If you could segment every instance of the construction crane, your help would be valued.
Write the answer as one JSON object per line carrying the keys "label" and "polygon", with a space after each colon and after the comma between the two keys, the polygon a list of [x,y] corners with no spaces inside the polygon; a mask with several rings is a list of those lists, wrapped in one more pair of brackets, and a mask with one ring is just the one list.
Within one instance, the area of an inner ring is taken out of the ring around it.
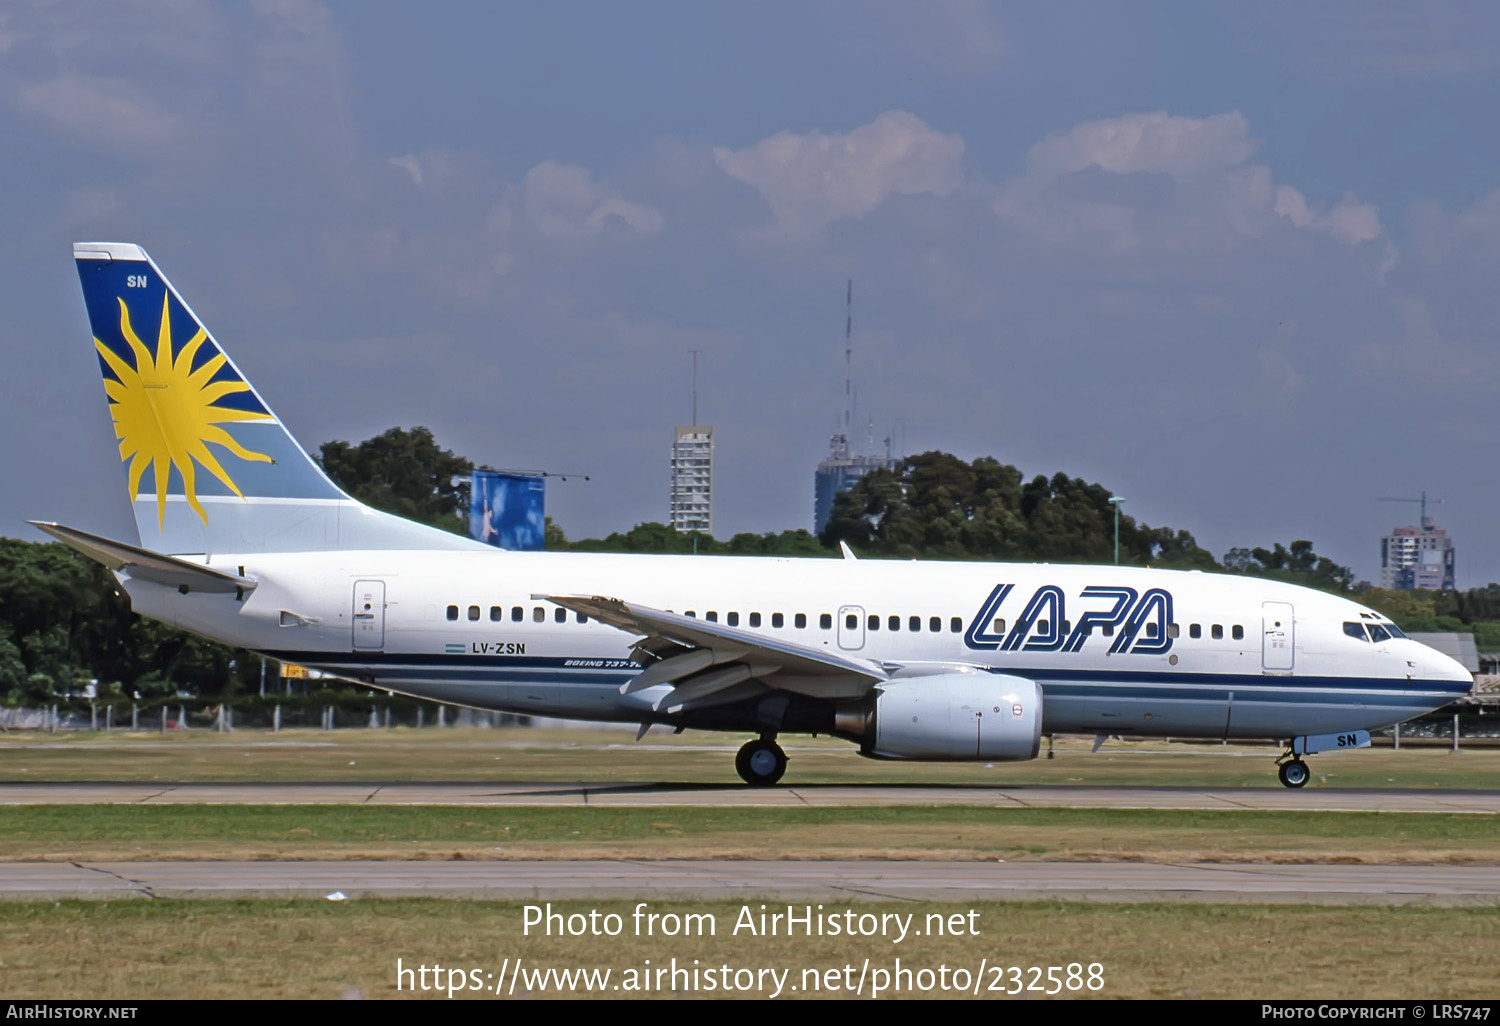
{"label": "construction crane", "polygon": [[1435,505],[1444,503],[1442,499],[1433,499],[1429,500],[1424,489],[1419,498],[1380,497],[1377,501],[1408,503],[1420,503],[1421,510],[1420,514],[1421,518],[1420,522],[1423,529],[1430,530],[1434,524],[1429,520],[1426,510],[1429,502]]}

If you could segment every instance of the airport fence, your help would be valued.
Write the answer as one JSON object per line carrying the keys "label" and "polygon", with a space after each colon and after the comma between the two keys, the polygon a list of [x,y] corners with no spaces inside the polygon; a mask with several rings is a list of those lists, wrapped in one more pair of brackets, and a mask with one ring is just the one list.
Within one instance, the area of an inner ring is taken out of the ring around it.
{"label": "airport fence", "polygon": [[326,691],[302,695],[241,696],[210,700],[180,696],[155,700],[70,700],[39,707],[0,707],[0,731],[111,731],[164,732],[195,730],[228,732],[240,729],[277,731],[308,728],[325,730],[366,729],[529,726],[531,717],[446,705],[395,696]]}

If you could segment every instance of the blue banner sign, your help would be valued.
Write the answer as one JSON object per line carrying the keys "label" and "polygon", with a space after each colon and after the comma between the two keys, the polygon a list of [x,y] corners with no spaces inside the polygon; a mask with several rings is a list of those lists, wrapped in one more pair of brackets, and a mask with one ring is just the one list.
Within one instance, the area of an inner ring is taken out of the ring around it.
{"label": "blue banner sign", "polygon": [[542,477],[489,471],[475,471],[472,475],[470,514],[470,532],[474,539],[508,550],[539,551],[543,549],[545,536],[545,481]]}

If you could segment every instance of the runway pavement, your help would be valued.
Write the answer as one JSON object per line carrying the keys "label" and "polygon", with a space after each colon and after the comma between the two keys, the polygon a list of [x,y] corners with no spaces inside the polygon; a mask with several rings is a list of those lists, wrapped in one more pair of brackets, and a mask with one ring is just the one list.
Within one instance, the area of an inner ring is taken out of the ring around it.
{"label": "runway pavement", "polygon": [[1500,906],[1500,867],[1424,866],[1036,863],[812,861],[537,861],[489,862],[355,861],[297,862],[226,861],[192,862],[0,863],[0,899],[131,898],[328,897],[423,897],[511,899],[765,899],[807,901],[900,900],[1016,900],[1065,899],[1114,902],[1155,901],[1469,905]]}
{"label": "runway pavement", "polygon": [[441,782],[437,783],[152,783],[83,782],[79,783],[0,783],[0,805],[125,803],[129,804],[343,804],[483,806],[653,806],[836,807],[899,805],[966,805],[1005,808],[1110,808],[1359,811],[1500,814],[1500,791],[1309,788],[1298,791],[1278,787],[1260,788],[1027,786],[1023,787],[957,786],[818,785],[773,788],[664,782],[638,784],[528,782],[492,783]]}

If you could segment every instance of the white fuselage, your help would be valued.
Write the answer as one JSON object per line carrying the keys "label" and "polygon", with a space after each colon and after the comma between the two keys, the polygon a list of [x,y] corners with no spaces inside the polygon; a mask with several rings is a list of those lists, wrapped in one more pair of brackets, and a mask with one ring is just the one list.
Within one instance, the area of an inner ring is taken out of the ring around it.
{"label": "white fuselage", "polygon": [[[945,665],[977,668],[1035,680],[1042,690],[1044,731],[1220,738],[1274,738],[1388,726],[1439,707],[1471,688],[1471,676],[1447,656],[1398,635],[1386,619],[1349,600],[1288,584],[1248,577],[1106,566],[497,552],[345,551],[215,557],[209,565],[259,581],[244,597],[179,591],[123,578],[136,611],[215,639],[401,693],[484,709],[583,719],[753,730],[753,715],[740,705],[675,716],[655,709],[652,689],[622,695],[620,687],[638,673],[628,634],[533,596],[546,594],[618,597],[877,664],[884,673],[917,674]],[[837,694],[801,694],[790,684],[796,705],[785,729],[829,730]]]}

